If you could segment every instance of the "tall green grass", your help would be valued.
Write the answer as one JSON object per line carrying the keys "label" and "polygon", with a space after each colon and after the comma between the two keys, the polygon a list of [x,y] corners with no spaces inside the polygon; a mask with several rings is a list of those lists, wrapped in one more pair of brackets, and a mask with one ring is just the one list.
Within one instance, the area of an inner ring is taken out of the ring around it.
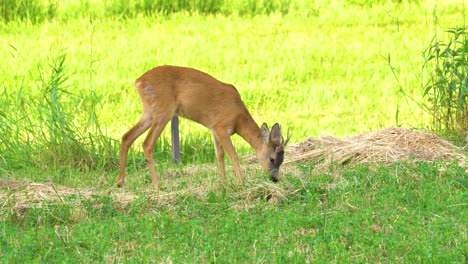
{"label": "tall green grass", "polygon": [[426,71],[427,77],[423,80],[424,90],[424,95],[427,101],[424,105],[431,114],[434,128],[439,131],[456,131],[462,134],[468,132],[468,26],[464,26],[447,29],[448,41],[440,40],[436,34],[424,54],[424,64],[422,69]]}
{"label": "tall green grass", "polygon": [[[138,120],[141,113],[141,103],[132,86],[134,80],[145,71],[157,65],[170,64],[193,67],[207,72],[220,80],[234,84],[257,122],[278,123],[293,132],[292,142],[299,142],[307,137],[327,133],[340,136],[396,125],[411,127],[427,127],[431,117],[419,106],[421,100],[420,80],[413,75],[414,65],[421,61],[421,53],[431,41],[433,28],[449,28],[463,21],[460,5],[448,3],[436,7],[431,3],[414,3],[410,1],[363,4],[336,1],[326,2],[291,1],[291,7],[286,15],[277,10],[271,13],[248,16],[180,12],[162,15],[110,16],[97,16],[78,12],[108,12],[104,2],[71,1],[66,3],[58,2],[57,17],[34,24],[20,19],[0,24],[2,49],[0,49],[0,76],[2,80],[0,104],[0,157],[0,165],[5,169],[33,166],[37,168],[80,168],[85,171],[95,168],[103,168],[113,171],[117,164],[120,136]],[[181,119],[182,162],[212,162],[214,155],[210,131],[192,122]],[[158,164],[170,161],[170,148],[167,129],[157,145],[155,158]],[[130,154],[129,168],[145,167],[139,140]],[[236,147],[241,155],[252,152],[245,142],[234,136]],[[400,76],[397,82],[387,66],[383,54],[391,54],[393,66]],[[430,23],[435,7],[440,14],[437,25]],[[81,4],[90,6],[79,11]],[[415,101],[407,100],[408,95]]]}
{"label": "tall green grass", "polygon": [[19,0],[21,1],[13,0],[3,0],[0,4],[0,18],[3,22],[18,21],[16,20],[28,21],[32,23],[38,23],[42,22],[47,19],[50,19],[54,17],[57,11],[57,5],[58,1],[44,0]]}
{"label": "tall green grass", "polygon": [[258,1],[254,0],[241,1],[239,0],[198,0],[194,1],[188,0],[158,0],[154,1],[144,0],[112,0],[92,1],[88,0],[80,1],[60,1],[42,0],[34,1],[28,0],[20,1],[4,0],[0,6],[0,19],[6,22],[18,20],[28,21],[34,24],[53,19],[74,19],[86,17],[109,17],[134,18],[141,15],[146,16],[166,15],[183,12],[183,13],[208,15],[209,14],[235,15],[248,16],[277,13],[287,14],[296,9],[301,9],[306,12],[315,5],[307,1],[287,0]]}
{"label": "tall green grass", "polygon": [[58,18],[64,20],[82,18],[96,18],[109,17],[132,18],[140,16],[157,16],[161,15],[165,16],[176,13],[181,13],[211,15],[215,14],[228,15],[251,16],[278,13],[284,15],[290,14],[295,15],[299,15],[314,16],[320,13],[321,7],[329,5],[338,6],[354,6],[360,8],[372,7],[387,3],[402,4],[413,3],[417,4],[418,0],[399,0],[357,1],[353,0],[335,1],[277,0],[163,0],[104,0],[100,1],[82,0],[78,1],[26,0],[19,1],[9,0],[4,0],[0,6],[0,20],[7,22],[19,20],[28,21],[32,23],[40,23],[44,21]]}
{"label": "tall green grass", "polygon": [[[2,152],[2,156],[7,166],[18,167],[27,167],[31,166],[46,167],[50,166],[63,167],[72,167],[82,171],[87,171],[99,168],[105,168],[110,169],[115,167],[115,141],[104,134],[96,117],[96,109],[99,104],[99,100],[94,92],[90,94],[77,94],[72,91],[72,87],[69,83],[69,71],[66,64],[66,54],[63,50],[55,57],[50,58],[48,65],[37,65],[37,73],[34,72],[36,89],[27,89],[20,87],[16,90],[10,90],[4,89],[1,101],[3,106],[0,113],[2,137],[0,141],[0,148]],[[82,118],[84,112],[87,120],[80,120],[80,114]]]}
{"label": "tall green grass", "polygon": [[[468,78],[468,33],[465,21],[465,8],[464,3],[460,5],[461,14],[460,19],[454,26],[447,29],[439,29],[438,12],[441,11],[435,8],[433,12],[432,19],[435,26],[432,30],[433,37],[421,53],[422,63],[414,63],[408,54],[408,57],[415,79],[420,80],[422,99],[414,98],[405,94],[405,89],[400,83],[400,91],[403,95],[417,104],[419,108],[428,112],[430,117],[427,127],[432,130],[451,137],[462,144],[465,138],[466,131],[468,131],[468,88],[467,84]],[[386,59],[398,83],[399,81],[399,71],[392,66],[390,53]],[[403,46],[406,51],[408,48],[403,40]],[[397,108],[396,119],[398,119],[399,112]],[[442,30],[444,34],[438,33]]]}

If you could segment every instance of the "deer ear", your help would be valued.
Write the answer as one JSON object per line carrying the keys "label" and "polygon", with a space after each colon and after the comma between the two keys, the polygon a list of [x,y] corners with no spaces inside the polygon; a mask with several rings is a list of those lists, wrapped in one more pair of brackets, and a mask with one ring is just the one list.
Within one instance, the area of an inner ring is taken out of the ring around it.
{"label": "deer ear", "polygon": [[263,123],[261,127],[261,131],[263,138],[264,142],[268,142],[269,141],[270,133],[270,132],[266,123]]}
{"label": "deer ear", "polygon": [[282,141],[282,136],[280,127],[278,123],[275,123],[272,128],[269,137],[269,141],[276,145],[281,145]]}

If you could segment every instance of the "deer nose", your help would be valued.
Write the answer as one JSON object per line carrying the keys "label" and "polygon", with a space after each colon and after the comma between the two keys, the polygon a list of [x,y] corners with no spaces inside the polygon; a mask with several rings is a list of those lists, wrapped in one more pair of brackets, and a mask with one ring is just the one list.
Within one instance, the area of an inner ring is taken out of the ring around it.
{"label": "deer nose", "polygon": [[276,170],[272,170],[271,173],[271,180],[274,182],[278,182],[278,169],[274,169]]}

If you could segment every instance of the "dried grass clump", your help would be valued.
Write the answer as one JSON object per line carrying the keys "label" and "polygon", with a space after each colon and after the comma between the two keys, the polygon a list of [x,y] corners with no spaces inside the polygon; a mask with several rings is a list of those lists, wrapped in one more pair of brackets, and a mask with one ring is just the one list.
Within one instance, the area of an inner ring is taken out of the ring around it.
{"label": "dried grass clump", "polygon": [[[33,183],[9,179],[0,179],[0,201],[3,206],[9,205],[15,212],[20,213],[24,210],[33,207],[42,207],[44,201],[55,201],[61,203],[69,196],[73,195],[79,197],[78,201],[88,199],[92,199],[98,193],[89,189],[80,188],[80,189],[61,186],[50,183]],[[138,197],[134,194],[116,193],[112,194],[113,200],[117,203],[124,206]]]}
{"label": "dried grass clump", "polygon": [[[210,191],[205,185],[189,186],[181,190],[166,191],[154,192],[152,189],[148,191],[140,191],[138,195],[133,192],[127,192],[121,189],[113,188],[101,191],[83,188],[72,188],[56,185],[52,183],[32,183],[24,181],[5,179],[0,179],[0,209],[4,212],[9,211],[17,215],[23,215],[29,208],[46,208],[53,204],[72,204],[77,208],[76,212],[81,213],[82,205],[82,201],[87,200],[91,201],[97,207],[101,206],[102,202],[100,198],[107,197],[111,198],[114,207],[123,210],[128,209],[131,203],[135,202],[138,204],[151,205],[150,208],[171,208],[176,207],[180,197],[190,196],[203,202]],[[233,206],[242,210],[252,206],[259,200],[265,200],[272,204],[275,204],[285,200],[299,190],[292,185],[288,184],[282,186],[268,182],[254,183],[248,188],[234,189],[228,190],[229,196],[238,198],[238,202]],[[0,213],[0,221],[3,216]]]}
{"label": "dried grass clump", "polygon": [[276,184],[268,182],[254,184],[249,188],[247,188],[239,192],[234,192],[230,194],[242,200],[246,203],[252,202],[260,199],[267,200],[273,203],[277,201],[285,200],[289,195],[290,190],[288,190]]}
{"label": "dried grass clump", "polygon": [[[100,191],[83,188],[71,188],[50,183],[33,183],[9,179],[0,179],[0,209],[9,207],[19,215],[25,210],[33,207],[38,208],[42,208],[44,202],[68,203],[67,197],[74,196],[78,198],[74,200],[78,204],[84,200],[93,200],[102,197],[111,197],[114,205],[119,208],[125,208],[132,202],[138,201],[139,197],[137,194],[113,187],[111,189]],[[200,196],[204,195],[204,191],[203,187],[193,187],[177,191],[165,192],[143,191],[138,194],[145,193],[145,199],[150,203],[160,207],[170,206],[175,204],[178,196],[191,195],[195,194]]]}
{"label": "dried grass clump", "polygon": [[466,164],[466,156],[462,154],[461,149],[436,135],[428,132],[418,131],[402,128],[393,127],[344,138],[338,138],[330,136],[323,136],[319,138],[310,138],[299,144],[291,147],[290,158],[288,162],[297,161],[314,161],[318,164],[326,165],[331,164],[344,164],[351,163],[360,164],[374,162],[379,162],[388,163],[413,159],[424,161],[445,160],[457,160],[461,163]]}

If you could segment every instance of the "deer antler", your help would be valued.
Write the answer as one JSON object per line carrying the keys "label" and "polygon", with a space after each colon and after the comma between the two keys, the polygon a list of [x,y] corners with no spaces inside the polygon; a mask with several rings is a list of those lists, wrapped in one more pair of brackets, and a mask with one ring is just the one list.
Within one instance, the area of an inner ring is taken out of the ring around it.
{"label": "deer antler", "polygon": [[282,146],[285,147],[289,141],[292,135],[292,132],[291,134],[289,129],[288,127],[287,137],[285,141],[283,135],[282,138]]}

